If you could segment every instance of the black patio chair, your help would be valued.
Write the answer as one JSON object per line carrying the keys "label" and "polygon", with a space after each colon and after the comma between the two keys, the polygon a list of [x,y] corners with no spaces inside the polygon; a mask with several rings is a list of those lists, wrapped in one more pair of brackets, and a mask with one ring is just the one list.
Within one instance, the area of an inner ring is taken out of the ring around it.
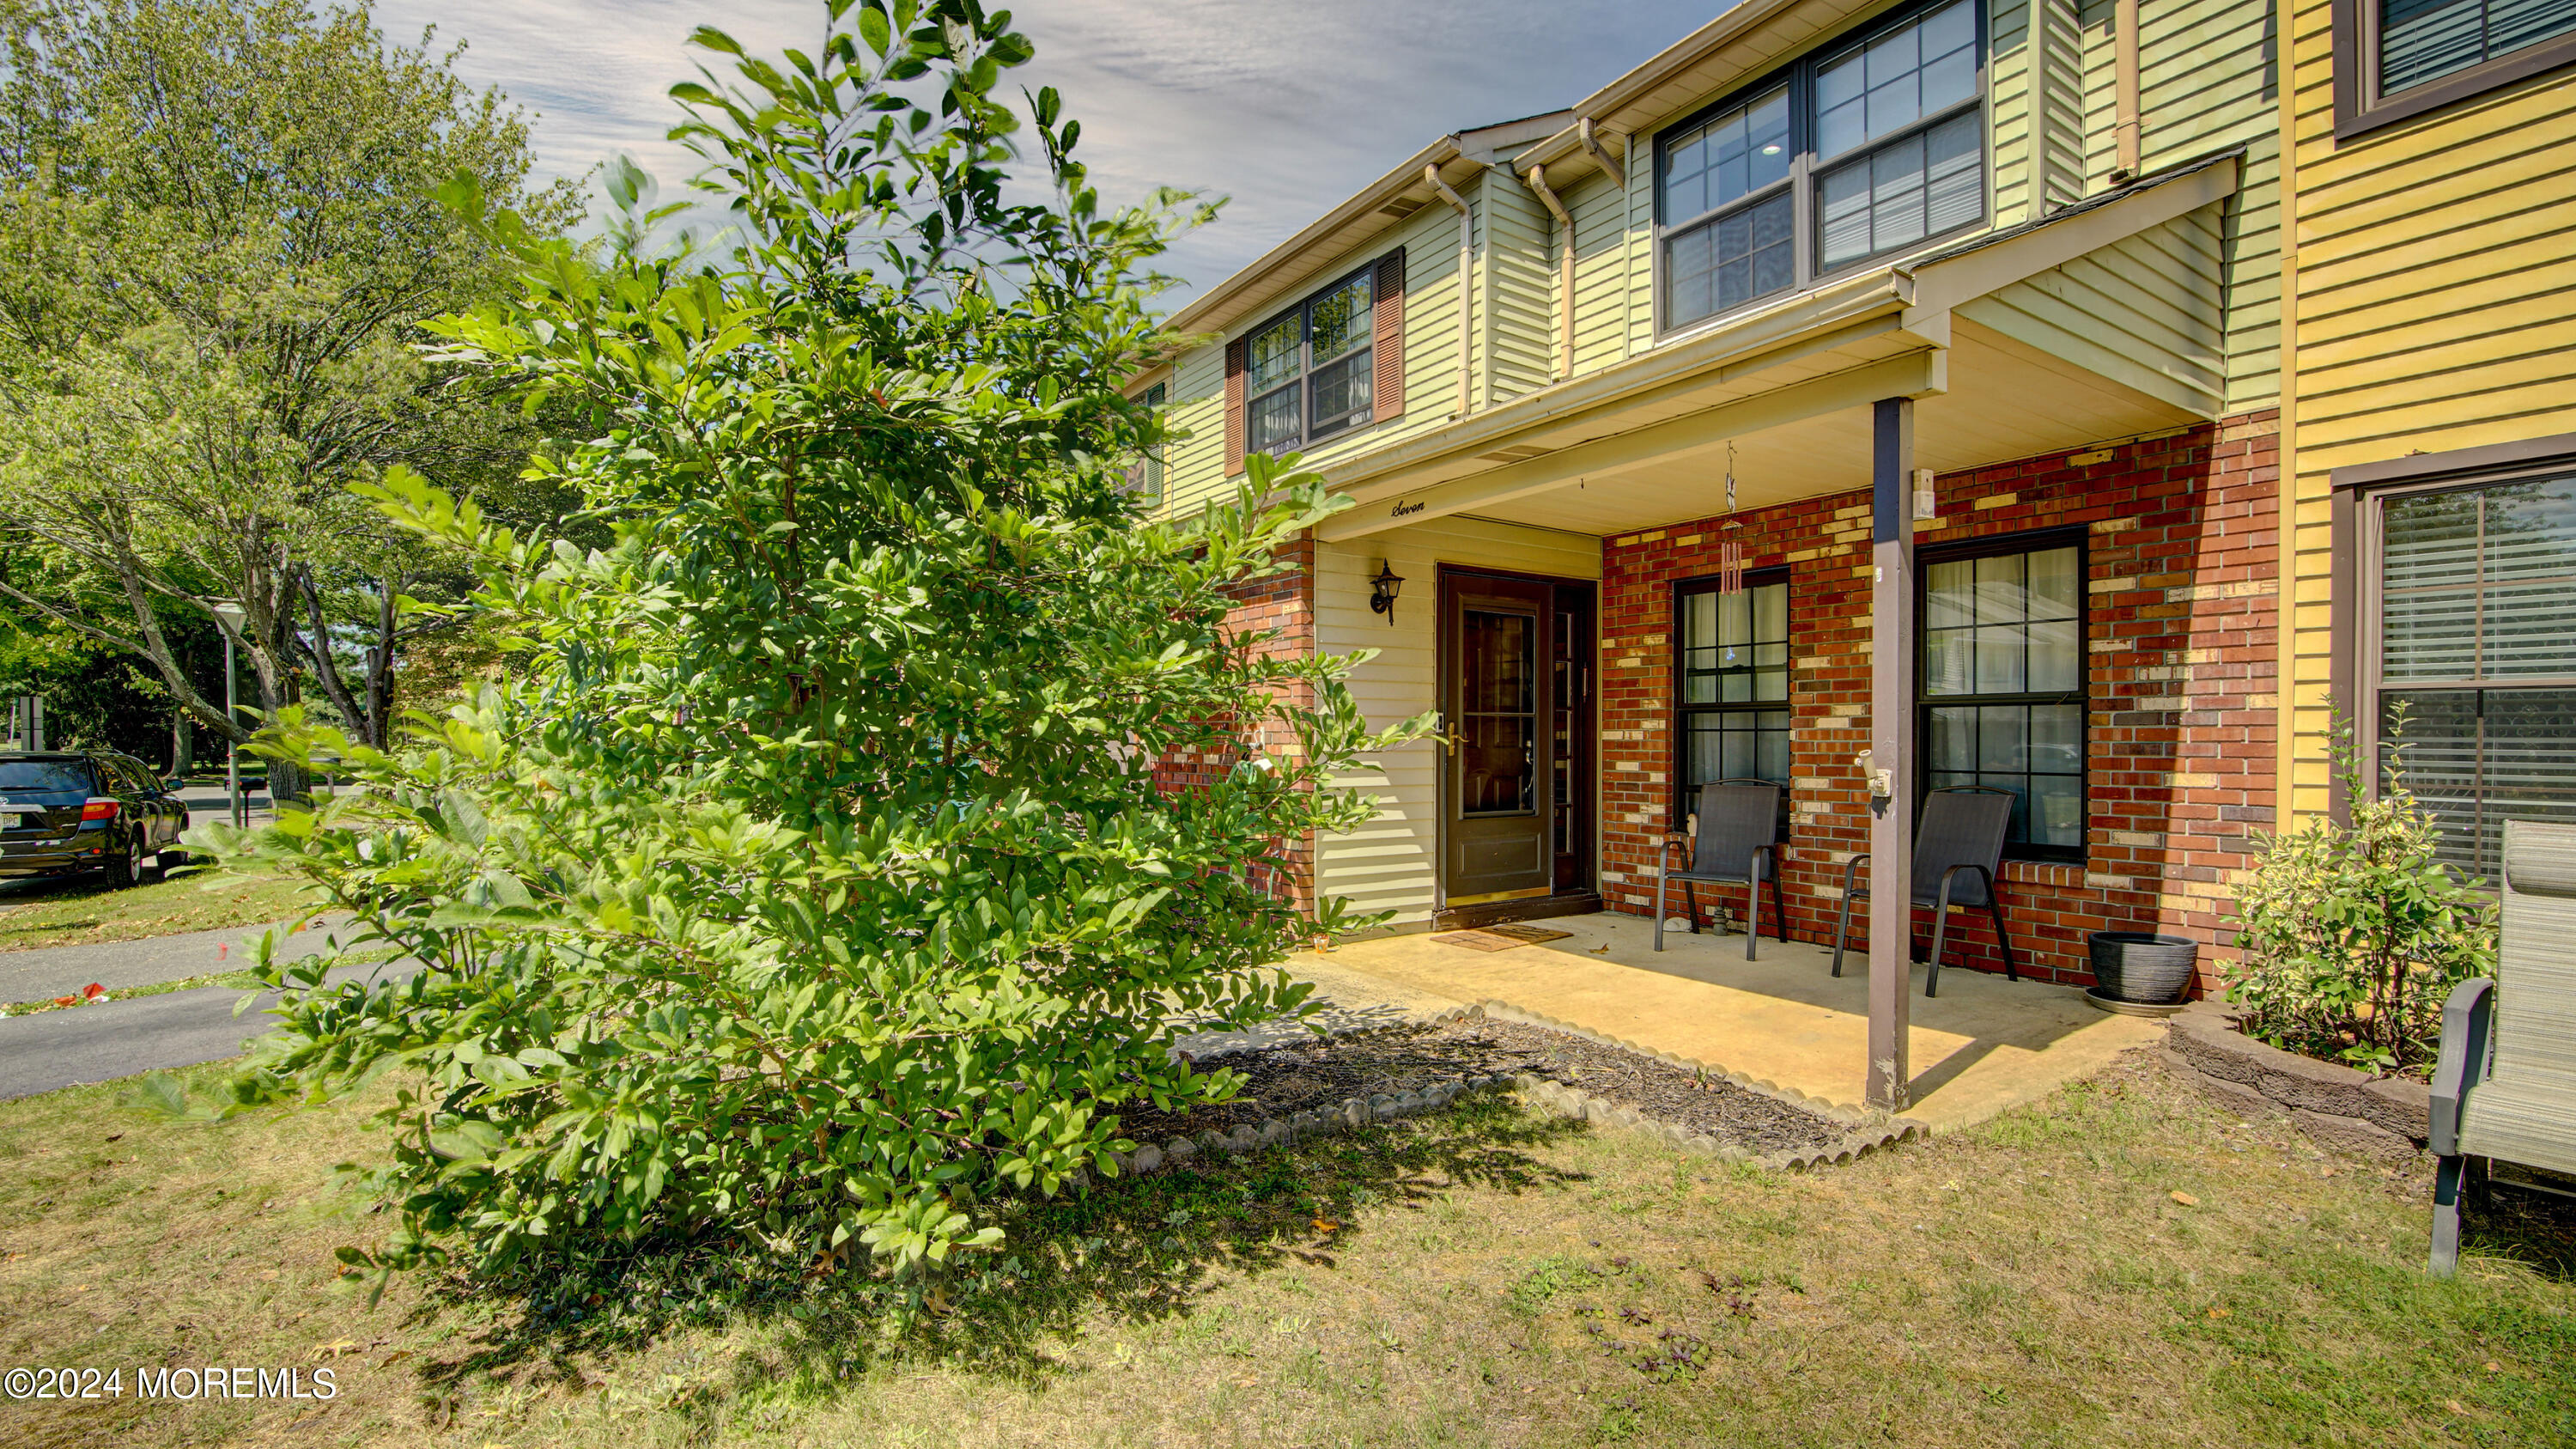
{"label": "black patio chair", "polygon": [[[1698,914],[1692,883],[1744,883],[1748,889],[1746,960],[1755,960],[1761,921],[1761,888],[1766,881],[1771,888],[1775,939],[1786,940],[1775,859],[1781,787],[1771,781],[1738,779],[1706,783],[1700,789],[1693,834],[1667,836],[1658,878],[1654,950],[1664,950],[1667,882],[1678,881],[1683,885],[1687,915],[1693,935],[1698,933]],[[1686,843],[1692,848],[1687,869],[1671,870],[1671,848]]]}
{"label": "black patio chair", "polygon": [[[1949,906],[1983,907],[1992,919],[2010,980],[2019,979],[1994,884],[2015,798],[2009,791],[1992,787],[1960,786],[1927,792],[1914,847],[1911,905],[1936,911],[1925,996],[1936,996]],[[1840,977],[1852,900],[1868,898],[1869,890],[1857,881],[1869,855],[1863,852],[1847,863],[1843,902],[1837,924],[1832,974]],[[1911,932],[1909,923],[1907,949],[1910,956]]]}

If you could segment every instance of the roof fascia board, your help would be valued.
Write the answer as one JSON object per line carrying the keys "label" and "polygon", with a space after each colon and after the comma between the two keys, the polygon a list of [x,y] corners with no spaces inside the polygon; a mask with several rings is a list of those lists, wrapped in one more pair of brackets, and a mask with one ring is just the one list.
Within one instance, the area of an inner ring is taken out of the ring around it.
{"label": "roof fascia board", "polygon": [[1588,476],[1606,474],[1831,412],[1858,409],[1883,398],[1922,396],[1947,391],[1946,354],[1932,348],[1862,365],[1529,460],[1373,502],[1390,504],[1381,510],[1363,502],[1315,527],[1317,538],[1338,543],[1571,485]]}
{"label": "roof fascia board", "polygon": [[1305,258],[1312,248],[1344,227],[1369,215],[1408,191],[1419,187],[1424,166],[1440,166],[1461,156],[1458,137],[1453,135],[1440,138],[1376,181],[1191,302],[1169,320],[1167,330],[1184,333],[1217,329],[1230,320],[1228,304]]}

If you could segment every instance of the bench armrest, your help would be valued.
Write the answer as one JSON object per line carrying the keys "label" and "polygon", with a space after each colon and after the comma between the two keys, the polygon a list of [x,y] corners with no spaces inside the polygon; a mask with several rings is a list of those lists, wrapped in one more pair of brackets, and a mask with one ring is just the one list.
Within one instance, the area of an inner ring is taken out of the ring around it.
{"label": "bench armrest", "polygon": [[2458,1133],[2462,1103],[2467,1093],[2486,1079],[2492,1024],[2494,980],[2488,978],[2475,978],[2459,983],[2444,1007],[2440,1056],[2430,1084],[2428,1148],[2437,1157],[2459,1156]]}

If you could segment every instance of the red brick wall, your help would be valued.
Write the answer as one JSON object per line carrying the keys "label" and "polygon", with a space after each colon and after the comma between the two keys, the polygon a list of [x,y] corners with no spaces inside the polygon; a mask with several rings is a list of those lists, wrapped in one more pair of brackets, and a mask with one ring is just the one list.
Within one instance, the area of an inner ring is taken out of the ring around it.
{"label": "red brick wall", "polygon": [[[2088,531],[2088,831],[2083,865],[2008,863],[2001,888],[2008,926],[2025,974],[2089,985],[2085,933],[2096,929],[2157,930],[2199,939],[2204,991],[2225,948],[2229,874],[2245,866],[2249,832],[2271,828],[2274,805],[2277,604],[2276,414],[2266,411],[2100,450],[2040,457],[1938,479],[1939,527],[1917,532],[1918,543],[1932,544],[2082,524]],[[1720,543],[1740,541],[1748,570],[1787,564],[1792,578],[1792,825],[1781,868],[1791,936],[1830,943],[1845,861],[1865,846],[1866,797],[1851,759],[1869,744],[1869,497],[1859,490],[1742,515],[1736,529],[1711,518],[1604,540],[1603,896],[1617,910],[1651,913],[1658,841],[1672,821],[1671,584],[1717,574]],[[1991,927],[1982,916],[1953,915],[1954,961],[2001,971]]]}
{"label": "red brick wall", "polygon": [[[1287,570],[1236,586],[1226,625],[1236,637],[1276,634],[1253,647],[1258,657],[1305,657],[1315,652],[1313,542],[1309,536],[1281,549],[1277,555]],[[1300,838],[1278,842],[1273,860],[1254,869],[1253,882],[1310,910],[1314,904],[1312,840]],[[1198,788],[1222,779],[1244,755],[1240,748],[1165,757],[1156,763],[1156,784],[1166,790]],[[1296,740],[1270,724],[1267,735],[1245,740],[1274,755],[1296,749]],[[1300,708],[1312,706],[1311,689],[1300,683],[1288,691],[1288,703]]]}

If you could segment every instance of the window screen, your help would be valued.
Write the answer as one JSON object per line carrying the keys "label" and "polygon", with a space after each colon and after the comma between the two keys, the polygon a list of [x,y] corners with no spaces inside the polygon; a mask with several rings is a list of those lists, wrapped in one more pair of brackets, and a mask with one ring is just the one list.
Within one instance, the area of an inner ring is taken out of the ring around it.
{"label": "window screen", "polygon": [[1660,326],[1677,328],[1815,283],[1819,274],[1911,248],[1975,225],[1985,217],[1982,38],[1974,0],[1948,0],[1816,52],[1657,138],[1656,167]]}
{"label": "window screen", "polygon": [[2576,0],[2379,0],[2378,88],[2382,96],[2436,80],[2539,42],[2576,32]]}
{"label": "window screen", "polygon": [[1749,103],[1702,122],[1666,142],[1661,152],[1660,211],[1673,230],[1665,242],[1667,325],[1681,325],[1791,286],[1795,281],[1793,197],[1785,185],[1792,171],[1789,92],[1785,85]]}
{"label": "window screen", "polygon": [[1676,596],[1677,688],[1680,763],[1674,777],[1678,793],[1676,819],[1693,807],[1699,785],[1725,779],[1759,778],[1787,786],[1790,782],[1791,738],[1788,583],[1784,577],[1752,581],[1734,594],[1722,593],[1713,581],[1686,586]]}
{"label": "window screen", "polygon": [[2444,859],[2464,871],[2494,879],[2504,819],[2576,822],[2576,637],[2566,628],[2566,600],[2576,588],[2576,475],[2387,498],[2381,510],[2376,724],[2384,780],[2396,774],[2442,824]]}
{"label": "window screen", "polygon": [[1246,345],[1246,451],[1280,453],[1301,447],[1371,420],[1374,398],[1373,301],[1374,267],[1365,269],[1308,299],[1295,311],[1254,332]]}
{"label": "window screen", "polygon": [[1941,559],[1925,567],[1920,674],[1922,775],[1928,788],[1977,784],[2005,789],[2016,797],[2010,840],[2026,856],[2079,858],[2084,842],[2085,699],[2083,629],[2083,563],[2079,546],[2066,544]]}

